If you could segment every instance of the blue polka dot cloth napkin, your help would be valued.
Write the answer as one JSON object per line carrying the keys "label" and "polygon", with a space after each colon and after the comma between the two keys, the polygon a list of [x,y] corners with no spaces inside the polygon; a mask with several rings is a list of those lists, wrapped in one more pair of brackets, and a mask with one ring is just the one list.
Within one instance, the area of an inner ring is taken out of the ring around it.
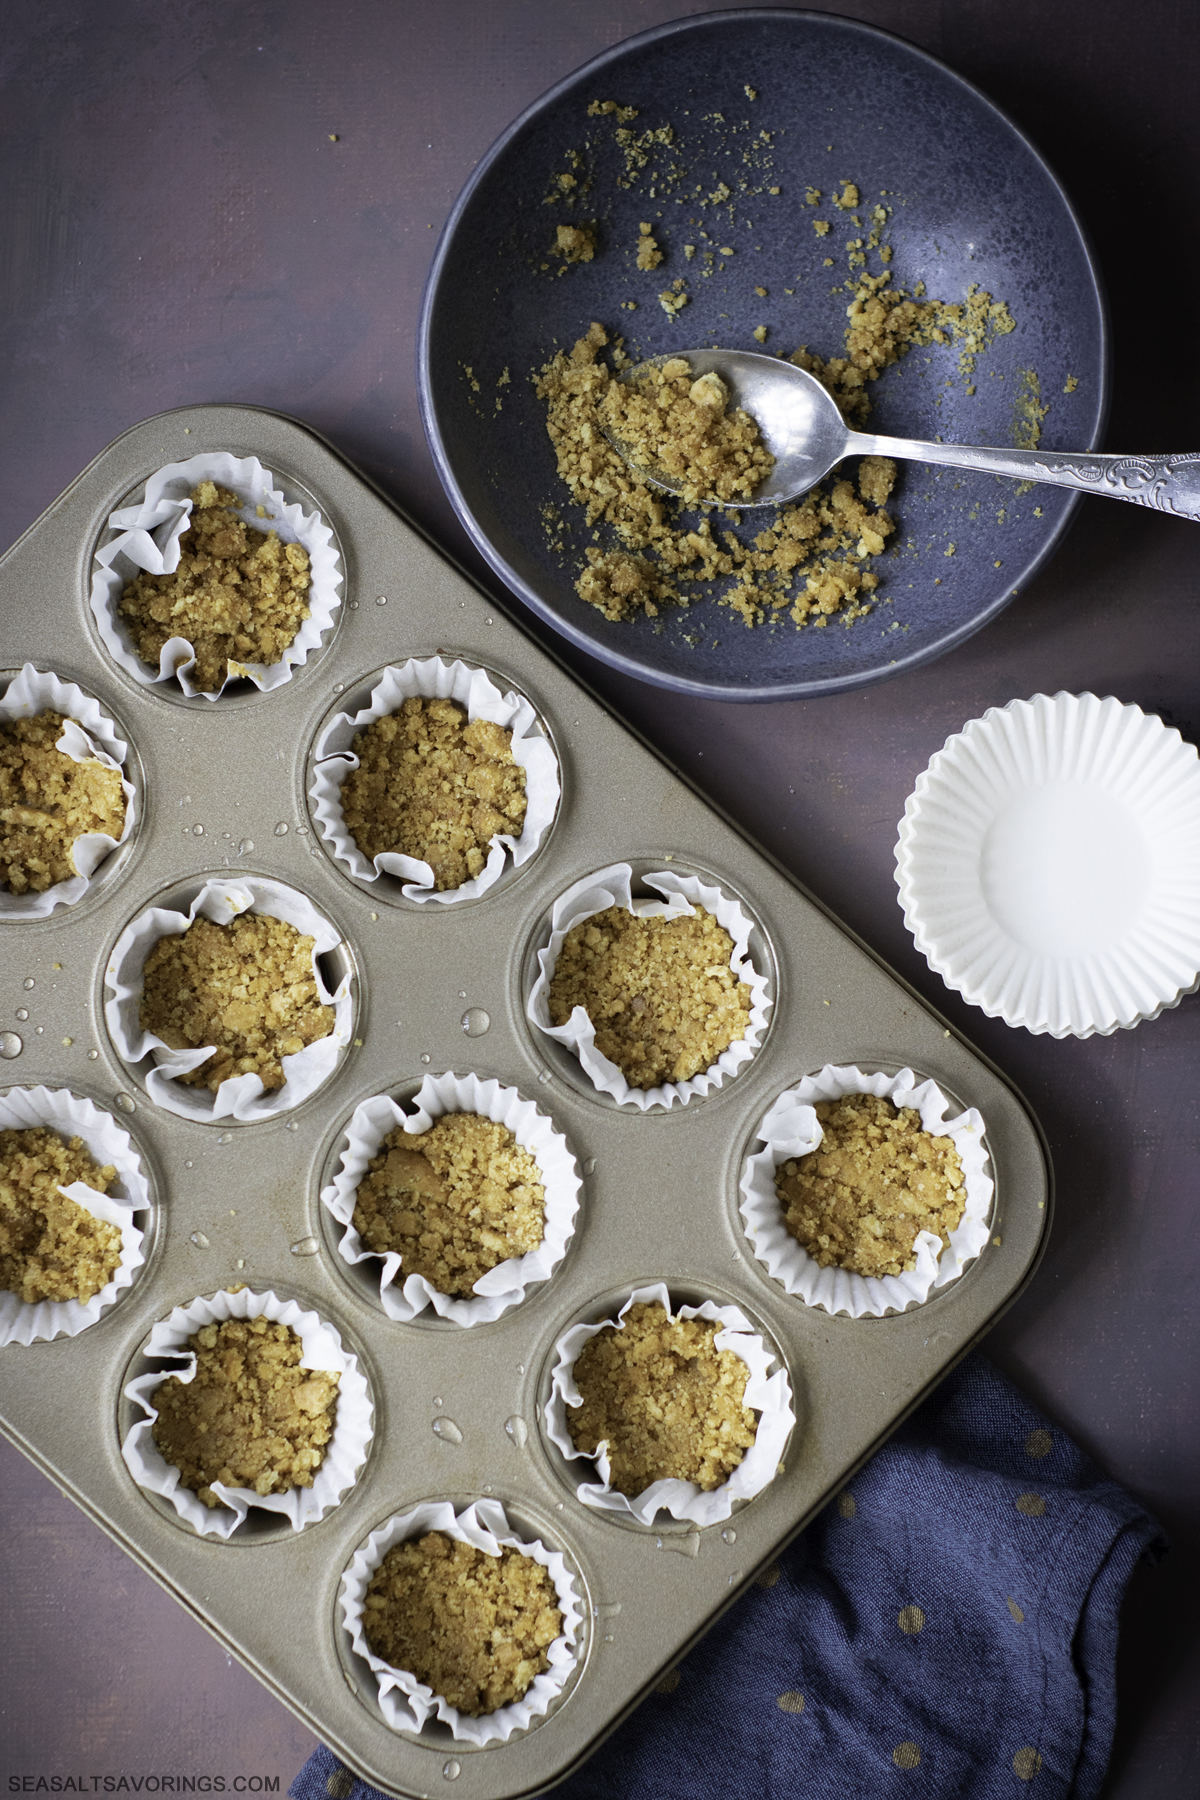
{"label": "blue polka dot cloth napkin", "polygon": [[[612,1736],[553,1793],[558,1800],[874,1800],[885,1794],[912,1800],[1069,1800],[1090,1800],[1101,1788],[1115,1724],[1115,1661],[1119,1604],[1136,1560],[1166,1549],[1158,1524],[977,1353],[965,1360]],[[379,1800],[324,1747],[315,1753],[289,1790],[296,1800]]]}

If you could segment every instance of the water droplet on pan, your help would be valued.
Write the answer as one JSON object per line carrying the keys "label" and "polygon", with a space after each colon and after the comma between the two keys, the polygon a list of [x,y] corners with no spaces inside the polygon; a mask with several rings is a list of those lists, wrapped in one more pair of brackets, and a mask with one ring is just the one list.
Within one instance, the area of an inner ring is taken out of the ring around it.
{"label": "water droplet on pan", "polygon": [[461,1772],[461,1765],[457,1759],[451,1757],[443,1766],[442,1771],[444,1778],[451,1781],[457,1779]]}
{"label": "water droplet on pan", "polygon": [[193,836],[199,837],[204,835],[205,829],[202,823],[195,823],[191,829]]}
{"label": "water droplet on pan", "polygon": [[596,1158],[590,1157],[585,1160],[583,1167],[583,1171],[585,1175],[590,1176],[595,1173],[596,1165]]}
{"label": "water droplet on pan", "polygon": [[238,843],[237,852],[240,855],[245,855],[251,853],[255,847],[253,841],[249,838],[244,838]]}
{"label": "water droplet on pan", "polygon": [[99,1051],[93,1048],[87,1052],[87,1056],[88,1060],[97,1060],[99,1056]]}
{"label": "water droplet on pan", "polygon": [[20,1055],[23,1049],[23,1039],[15,1032],[10,1030],[0,1033],[0,1057],[10,1061]]}
{"label": "water droplet on pan", "polygon": [[27,1021],[29,1017],[29,1010],[24,1007],[17,1009],[15,1015],[18,1021]]}
{"label": "water droplet on pan", "polygon": [[721,1532],[722,1541],[731,1545],[736,1542],[736,1531],[732,1528],[726,1528]]}
{"label": "water droplet on pan", "polygon": [[136,1103],[132,1096],[126,1092],[119,1092],[115,1097],[115,1103],[120,1110],[127,1113],[132,1113],[135,1109]]}
{"label": "water droplet on pan", "polygon": [[195,1247],[202,1249],[207,1249],[210,1242],[206,1235],[199,1231],[191,1233],[190,1240]]}
{"label": "water droplet on pan", "polygon": [[622,1603],[615,1601],[598,1603],[593,1607],[594,1615],[597,1619],[606,1620],[619,1616],[622,1610]]}
{"label": "water droplet on pan", "polygon": [[432,1059],[428,1053],[422,1053],[420,1057],[421,1063],[428,1065]]}
{"label": "water droplet on pan", "polygon": [[504,1430],[506,1434],[517,1448],[523,1448],[528,1441],[528,1428],[523,1418],[515,1415],[506,1420],[504,1424]]}
{"label": "water droplet on pan", "polygon": [[306,1257],[316,1254],[319,1250],[318,1240],[313,1236],[309,1235],[290,1245],[290,1253],[298,1257]]}
{"label": "water droplet on pan", "polygon": [[444,1416],[439,1416],[432,1421],[432,1431],[441,1441],[454,1445],[460,1445],[463,1440],[461,1430],[453,1420]]}
{"label": "water droplet on pan", "polygon": [[460,1021],[461,1027],[467,1036],[473,1038],[481,1036],[487,1032],[490,1027],[490,1017],[486,1010],[481,1007],[475,1006],[467,1009]]}
{"label": "water droplet on pan", "polygon": [[36,986],[34,977],[26,977],[23,982],[23,986],[25,990],[31,990]]}
{"label": "water droplet on pan", "polygon": [[435,1408],[440,1410],[444,1404],[443,1398],[439,1396],[435,1396],[433,1399],[433,1404]]}
{"label": "water droplet on pan", "polygon": [[288,1120],[284,1128],[291,1132],[296,1132],[299,1128],[298,1123],[294,1120]]}
{"label": "water droplet on pan", "polygon": [[274,827],[274,835],[280,837],[288,834],[289,828],[288,822],[281,821]]}
{"label": "water droplet on pan", "polygon": [[387,604],[387,595],[378,595],[375,603],[379,606],[383,606]]}
{"label": "water droplet on pan", "polygon": [[228,1132],[224,1132],[218,1136],[216,1141],[220,1145],[226,1145],[232,1142],[232,1133]]}
{"label": "water droplet on pan", "polygon": [[190,1160],[185,1160],[184,1168],[190,1169],[194,1167],[194,1161],[189,1159]]}
{"label": "water droplet on pan", "polygon": [[679,1534],[672,1533],[656,1538],[656,1547],[661,1550],[675,1552],[694,1559],[699,1551],[699,1533],[695,1531]]}
{"label": "water droplet on pan", "polygon": [[516,1371],[519,1375],[523,1375],[525,1372],[525,1365],[519,1362],[516,1366]]}

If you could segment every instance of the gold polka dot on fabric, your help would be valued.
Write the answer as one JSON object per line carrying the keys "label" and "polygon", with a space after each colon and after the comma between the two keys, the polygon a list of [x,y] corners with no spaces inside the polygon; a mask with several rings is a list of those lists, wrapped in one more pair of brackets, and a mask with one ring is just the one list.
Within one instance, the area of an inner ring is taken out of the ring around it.
{"label": "gold polka dot on fabric", "polygon": [[920,1607],[915,1605],[908,1605],[901,1610],[898,1616],[898,1624],[901,1631],[907,1635],[915,1635],[921,1631],[926,1622],[926,1615]]}
{"label": "gold polka dot on fabric", "polygon": [[1006,1602],[1008,1610],[1014,1622],[1019,1624],[1024,1621],[1025,1615],[1021,1608],[1012,1596],[1008,1596]]}
{"label": "gold polka dot on fabric", "polygon": [[1048,1455],[1053,1447],[1053,1441],[1050,1433],[1043,1429],[1035,1429],[1028,1434],[1024,1445],[1025,1453],[1032,1458],[1039,1459]]}
{"label": "gold polka dot on fabric", "polygon": [[892,1760],[899,1769],[913,1769],[919,1766],[921,1761],[921,1753],[916,1743],[907,1741],[896,1746],[892,1753]]}
{"label": "gold polka dot on fabric", "polygon": [[346,1768],[337,1768],[327,1779],[325,1784],[327,1794],[334,1800],[347,1800],[354,1788],[354,1778]]}
{"label": "gold polka dot on fabric", "polygon": [[781,1711],[791,1714],[799,1714],[803,1712],[805,1704],[804,1697],[799,1691],[790,1690],[778,1695],[777,1706]]}
{"label": "gold polka dot on fabric", "polygon": [[680,1685],[681,1676],[678,1668],[669,1671],[655,1686],[655,1693],[666,1696],[674,1692]]}
{"label": "gold polka dot on fabric", "polygon": [[755,1584],[761,1588],[766,1589],[772,1588],[780,1581],[781,1571],[779,1563],[772,1563],[755,1578]]}
{"label": "gold polka dot on fabric", "polygon": [[857,1503],[852,1493],[846,1490],[839,1495],[837,1501],[838,1510],[841,1516],[847,1519],[853,1518],[857,1511]]}
{"label": "gold polka dot on fabric", "polygon": [[1030,1492],[1019,1496],[1015,1503],[1017,1511],[1030,1518],[1040,1517],[1046,1513],[1046,1501],[1040,1494]]}
{"label": "gold polka dot on fabric", "polygon": [[1025,1781],[1031,1781],[1038,1773],[1042,1766],[1042,1759],[1039,1753],[1034,1747],[1026,1746],[1017,1751],[1012,1760],[1012,1765],[1019,1778]]}

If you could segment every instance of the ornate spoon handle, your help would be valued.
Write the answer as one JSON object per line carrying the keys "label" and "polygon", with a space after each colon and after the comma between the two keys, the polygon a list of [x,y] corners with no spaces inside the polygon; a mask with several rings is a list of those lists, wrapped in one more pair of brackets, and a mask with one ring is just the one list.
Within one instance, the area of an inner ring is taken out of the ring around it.
{"label": "ornate spoon handle", "polygon": [[1200,453],[1165,456],[1119,456],[1085,453],[1007,450],[871,436],[851,432],[846,454],[871,454],[965,468],[1101,494],[1200,521]]}

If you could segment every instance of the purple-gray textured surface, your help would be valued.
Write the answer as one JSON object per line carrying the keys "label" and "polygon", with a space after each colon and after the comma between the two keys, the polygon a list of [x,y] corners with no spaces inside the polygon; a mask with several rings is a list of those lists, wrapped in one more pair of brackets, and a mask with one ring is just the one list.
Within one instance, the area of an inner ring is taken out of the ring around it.
{"label": "purple-gray textured surface", "polygon": [[[377,0],[95,4],[9,0],[2,39],[0,416],[5,420],[0,543],[15,538],[97,450],[137,418],[186,401],[233,399],[280,408],[321,429],[473,570],[483,574],[436,482],[418,420],[412,352],[421,287],[439,227],[475,160],[525,104],[599,49],[687,9],[654,0],[446,0],[435,8]],[[1110,693],[1158,712],[1194,741],[1200,728],[1200,626],[1193,586],[1200,541],[1191,524],[1087,499],[1055,561],[992,627],[932,668],[848,697],[747,709],[673,697],[587,664],[596,688],[953,1019],[1021,1085],[1049,1133],[1060,1188],[1056,1232],[1035,1285],[988,1341],[992,1356],[1164,1520],[1176,1547],[1160,1569],[1136,1574],[1121,1630],[1121,1717],[1107,1800],[1181,1800],[1200,1787],[1200,1649],[1193,1598],[1200,1569],[1200,1412],[1195,1341],[1198,999],[1133,1032],[1083,1043],[1028,1038],[961,1006],[916,956],[895,903],[891,864],[896,822],[916,775],[947,735],[994,703],[1060,688]],[[1025,128],[1063,180],[1091,233],[1111,299],[1115,340],[1112,450],[1186,450],[1196,445],[1198,373],[1182,336],[1194,279],[1200,152],[1194,109],[1200,38],[1191,0],[1059,0],[864,0],[847,11],[908,36],[979,84]],[[284,1788],[311,1737],[11,1448],[0,1446],[4,1628],[0,1667],[0,1775],[176,1770],[280,1774]]]}

